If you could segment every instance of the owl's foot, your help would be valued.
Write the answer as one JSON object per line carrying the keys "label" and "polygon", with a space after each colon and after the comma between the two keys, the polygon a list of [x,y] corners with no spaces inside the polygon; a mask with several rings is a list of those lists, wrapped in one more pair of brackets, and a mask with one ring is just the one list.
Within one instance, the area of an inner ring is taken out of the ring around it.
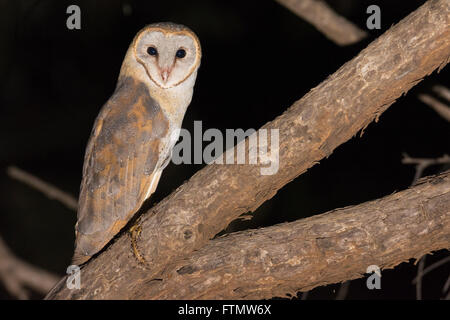
{"label": "owl's foot", "polygon": [[136,241],[140,234],[142,229],[141,230],[141,226],[137,224],[134,224],[129,230],[131,239],[131,243],[134,255],[138,261],[146,265],[147,265],[147,263],[139,251]]}

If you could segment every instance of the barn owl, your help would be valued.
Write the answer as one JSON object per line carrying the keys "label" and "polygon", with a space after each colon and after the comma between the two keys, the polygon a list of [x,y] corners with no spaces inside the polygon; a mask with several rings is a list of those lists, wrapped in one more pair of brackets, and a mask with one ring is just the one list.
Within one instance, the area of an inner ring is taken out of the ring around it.
{"label": "barn owl", "polygon": [[78,219],[75,228],[76,237],[73,264],[82,264],[103,248],[127,223],[139,209],[143,203],[156,189],[162,172],[170,160],[173,147],[178,138],[180,128],[186,110],[191,101],[193,89],[201,59],[201,48],[197,36],[187,27],[171,23],[155,23],[147,26],[138,32],[128,49],[121,68],[116,89],[101,110],[96,120],[86,149],[79,200]]}

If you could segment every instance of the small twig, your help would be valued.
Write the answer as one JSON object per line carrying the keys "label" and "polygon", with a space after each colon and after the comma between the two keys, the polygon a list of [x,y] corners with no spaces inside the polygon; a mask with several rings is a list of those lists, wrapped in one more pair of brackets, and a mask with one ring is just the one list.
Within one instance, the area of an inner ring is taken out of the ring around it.
{"label": "small twig", "polygon": [[417,274],[416,279],[417,279],[416,286],[416,300],[422,300],[422,280],[424,267],[425,265],[426,255],[424,255],[420,260],[419,262]]}
{"label": "small twig", "polygon": [[0,238],[0,281],[4,284],[5,288],[11,295],[20,299],[29,299],[29,293],[26,287],[33,289],[38,292],[44,294],[50,290],[58,281],[59,277],[53,274],[29,264],[14,256],[1,237]]}
{"label": "small twig", "polygon": [[436,111],[441,117],[450,122],[450,107],[431,96],[427,94],[419,94],[418,96],[419,100],[426,104]]}
{"label": "small twig", "polygon": [[433,91],[438,94],[438,95],[444,99],[445,99],[450,102],[450,90],[444,86],[440,85],[434,85],[432,88]]}
{"label": "small twig", "polygon": [[323,1],[319,0],[275,0],[299,16],[313,25],[327,37],[337,44],[343,46],[355,43],[367,37],[367,32],[359,28],[354,24],[338,14]]}
{"label": "small twig", "polygon": [[422,175],[424,170],[428,167],[434,165],[445,164],[449,164],[450,162],[450,157],[446,154],[441,157],[437,158],[413,158],[408,155],[404,152],[402,162],[404,164],[414,164],[416,171],[413,180],[412,184],[413,186]]}
{"label": "small twig", "polygon": [[60,190],[56,187],[14,166],[7,167],[7,174],[12,178],[22,182],[27,185],[41,192],[49,198],[57,200],[70,209],[76,211],[78,206],[77,201],[73,196],[65,192]]}
{"label": "small twig", "polygon": [[450,286],[450,274],[449,276],[443,287],[442,292],[444,295],[447,292]]}
{"label": "small twig", "polygon": [[[424,269],[422,274],[421,277],[425,276],[426,274],[450,261],[450,255],[449,257],[442,259],[436,262]],[[419,276],[417,276],[412,280],[412,284],[416,284],[419,279]]]}

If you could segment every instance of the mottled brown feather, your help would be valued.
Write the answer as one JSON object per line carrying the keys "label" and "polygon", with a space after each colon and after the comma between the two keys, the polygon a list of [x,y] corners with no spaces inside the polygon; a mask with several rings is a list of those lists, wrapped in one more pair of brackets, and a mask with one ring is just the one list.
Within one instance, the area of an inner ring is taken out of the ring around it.
{"label": "mottled brown feather", "polygon": [[158,170],[161,163],[161,150],[166,149],[163,145],[167,139],[169,124],[167,119],[157,102],[151,97],[146,86],[130,77],[123,77],[118,80],[118,85],[113,95],[103,107],[96,121],[86,150],[79,201],[78,220],[76,227],[76,242],[73,263],[80,264],[86,261],[105,246],[126,224],[141,206],[145,199],[148,192],[153,178],[155,179],[151,192],[156,188],[160,174]]}

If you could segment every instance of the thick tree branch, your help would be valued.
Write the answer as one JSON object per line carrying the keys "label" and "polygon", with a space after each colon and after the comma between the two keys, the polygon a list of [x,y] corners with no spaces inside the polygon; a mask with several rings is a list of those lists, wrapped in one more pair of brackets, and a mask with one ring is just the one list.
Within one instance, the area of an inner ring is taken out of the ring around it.
{"label": "thick tree branch", "polygon": [[339,15],[322,0],[275,0],[293,12],[300,17],[313,25],[328,38],[337,44],[343,46],[352,44],[358,42],[367,36],[367,33],[345,18]]}
{"label": "thick tree branch", "polygon": [[377,200],[336,210],[297,221],[260,229],[234,233],[215,239],[188,258],[174,263],[163,276],[164,281],[153,281],[141,286],[135,296],[146,299],[261,299],[290,295],[295,296],[298,291],[310,290],[315,287],[362,277],[370,265],[377,265],[381,268],[391,268],[411,258],[419,258],[432,251],[450,247],[450,170],[435,177],[420,180],[419,184],[407,190],[396,193]]}
{"label": "thick tree branch", "polygon": [[82,270],[82,289],[71,291],[62,286],[54,288],[47,298],[137,298],[136,294],[144,285],[161,274],[169,262],[187,256],[204,245],[233,220],[243,213],[254,210],[271,197],[283,186],[323,158],[329,156],[335,148],[349,139],[379,116],[399,97],[436,69],[444,67],[449,60],[450,50],[449,5],[448,0],[431,0],[404,19],[371,44],[357,56],[294,104],[283,114],[265,125],[263,129],[279,129],[280,139],[279,150],[279,169],[276,174],[267,176],[261,175],[259,165],[209,165],[195,174],[191,179],[142,216],[138,223],[141,231],[136,244],[146,264],[139,262],[132,250],[128,234],[123,234],[109,248],[93,259]]}

